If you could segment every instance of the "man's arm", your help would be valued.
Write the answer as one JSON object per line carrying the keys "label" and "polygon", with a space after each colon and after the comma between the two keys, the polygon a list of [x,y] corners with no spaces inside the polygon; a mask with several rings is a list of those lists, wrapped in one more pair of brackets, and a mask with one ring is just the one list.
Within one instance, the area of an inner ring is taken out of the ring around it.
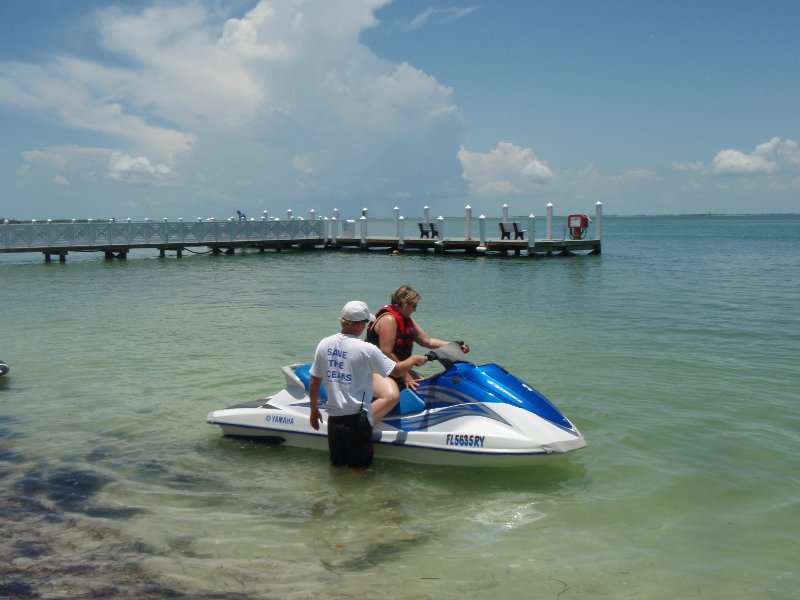
{"label": "man's arm", "polygon": [[321,414],[318,407],[318,401],[322,378],[312,376],[310,381],[309,390],[309,396],[311,405],[309,419],[310,419],[310,423],[313,429],[318,430],[322,420]]}
{"label": "man's arm", "polygon": [[415,366],[421,366],[427,362],[426,356],[422,355],[413,355],[402,361],[397,362],[389,376],[397,377],[405,374]]}

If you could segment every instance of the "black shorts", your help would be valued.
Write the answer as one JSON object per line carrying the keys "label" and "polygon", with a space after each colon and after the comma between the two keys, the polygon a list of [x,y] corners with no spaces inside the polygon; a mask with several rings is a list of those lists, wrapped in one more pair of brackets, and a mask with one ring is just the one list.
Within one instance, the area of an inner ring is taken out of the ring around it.
{"label": "black shorts", "polygon": [[328,416],[328,441],[331,466],[346,466],[356,469],[365,469],[371,466],[373,458],[373,451],[372,429],[366,413],[362,411],[356,414],[343,416]]}

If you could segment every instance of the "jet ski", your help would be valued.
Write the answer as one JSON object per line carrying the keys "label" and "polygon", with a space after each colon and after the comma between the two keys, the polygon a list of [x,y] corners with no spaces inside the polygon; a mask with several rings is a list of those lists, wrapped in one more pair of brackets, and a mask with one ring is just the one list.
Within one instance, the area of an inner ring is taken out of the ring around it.
{"label": "jet ski", "polygon": [[[497,364],[473,365],[461,351],[457,341],[429,352],[428,361],[438,361],[445,370],[420,381],[417,390],[403,389],[398,405],[373,428],[375,457],[427,464],[462,466],[516,466],[533,464],[586,447],[586,441],[577,428],[541,393]],[[282,367],[287,386],[273,396],[207,413],[207,423],[220,426],[224,436],[255,438],[265,441],[327,451],[325,398],[323,385],[319,402],[324,424],[316,431],[309,423],[310,400],[308,396],[310,363]]]}
{"label": "jet ski", "polygon": [[10,368],[4,361],[0,360],[0,376],[2,376],[9,372]]}

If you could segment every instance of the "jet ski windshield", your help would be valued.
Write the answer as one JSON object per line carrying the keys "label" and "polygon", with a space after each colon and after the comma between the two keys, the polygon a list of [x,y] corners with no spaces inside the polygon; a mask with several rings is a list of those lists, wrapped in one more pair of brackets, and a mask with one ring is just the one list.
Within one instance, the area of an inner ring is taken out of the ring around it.
{"label": "jet ski windshield", "polygon": [[461,346],[462,342],[451,342],[446,345],[430,351],[426,355],[429,361],[436,360],[442,364],[447,371],[454,363],[461,362],[470,362],[466,355],[461,350]]}

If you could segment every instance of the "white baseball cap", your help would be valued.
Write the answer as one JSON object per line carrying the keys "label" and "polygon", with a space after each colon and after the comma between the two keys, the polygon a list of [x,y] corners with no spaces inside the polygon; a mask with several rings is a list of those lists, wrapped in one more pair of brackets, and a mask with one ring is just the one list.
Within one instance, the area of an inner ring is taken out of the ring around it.
{"label": "white baseball cap", "polygon": [[370,312],[367,304],[361,301],[351,301],[346,303],[341,312],[341,318],[351,322],[374,321],[375,317]]}

